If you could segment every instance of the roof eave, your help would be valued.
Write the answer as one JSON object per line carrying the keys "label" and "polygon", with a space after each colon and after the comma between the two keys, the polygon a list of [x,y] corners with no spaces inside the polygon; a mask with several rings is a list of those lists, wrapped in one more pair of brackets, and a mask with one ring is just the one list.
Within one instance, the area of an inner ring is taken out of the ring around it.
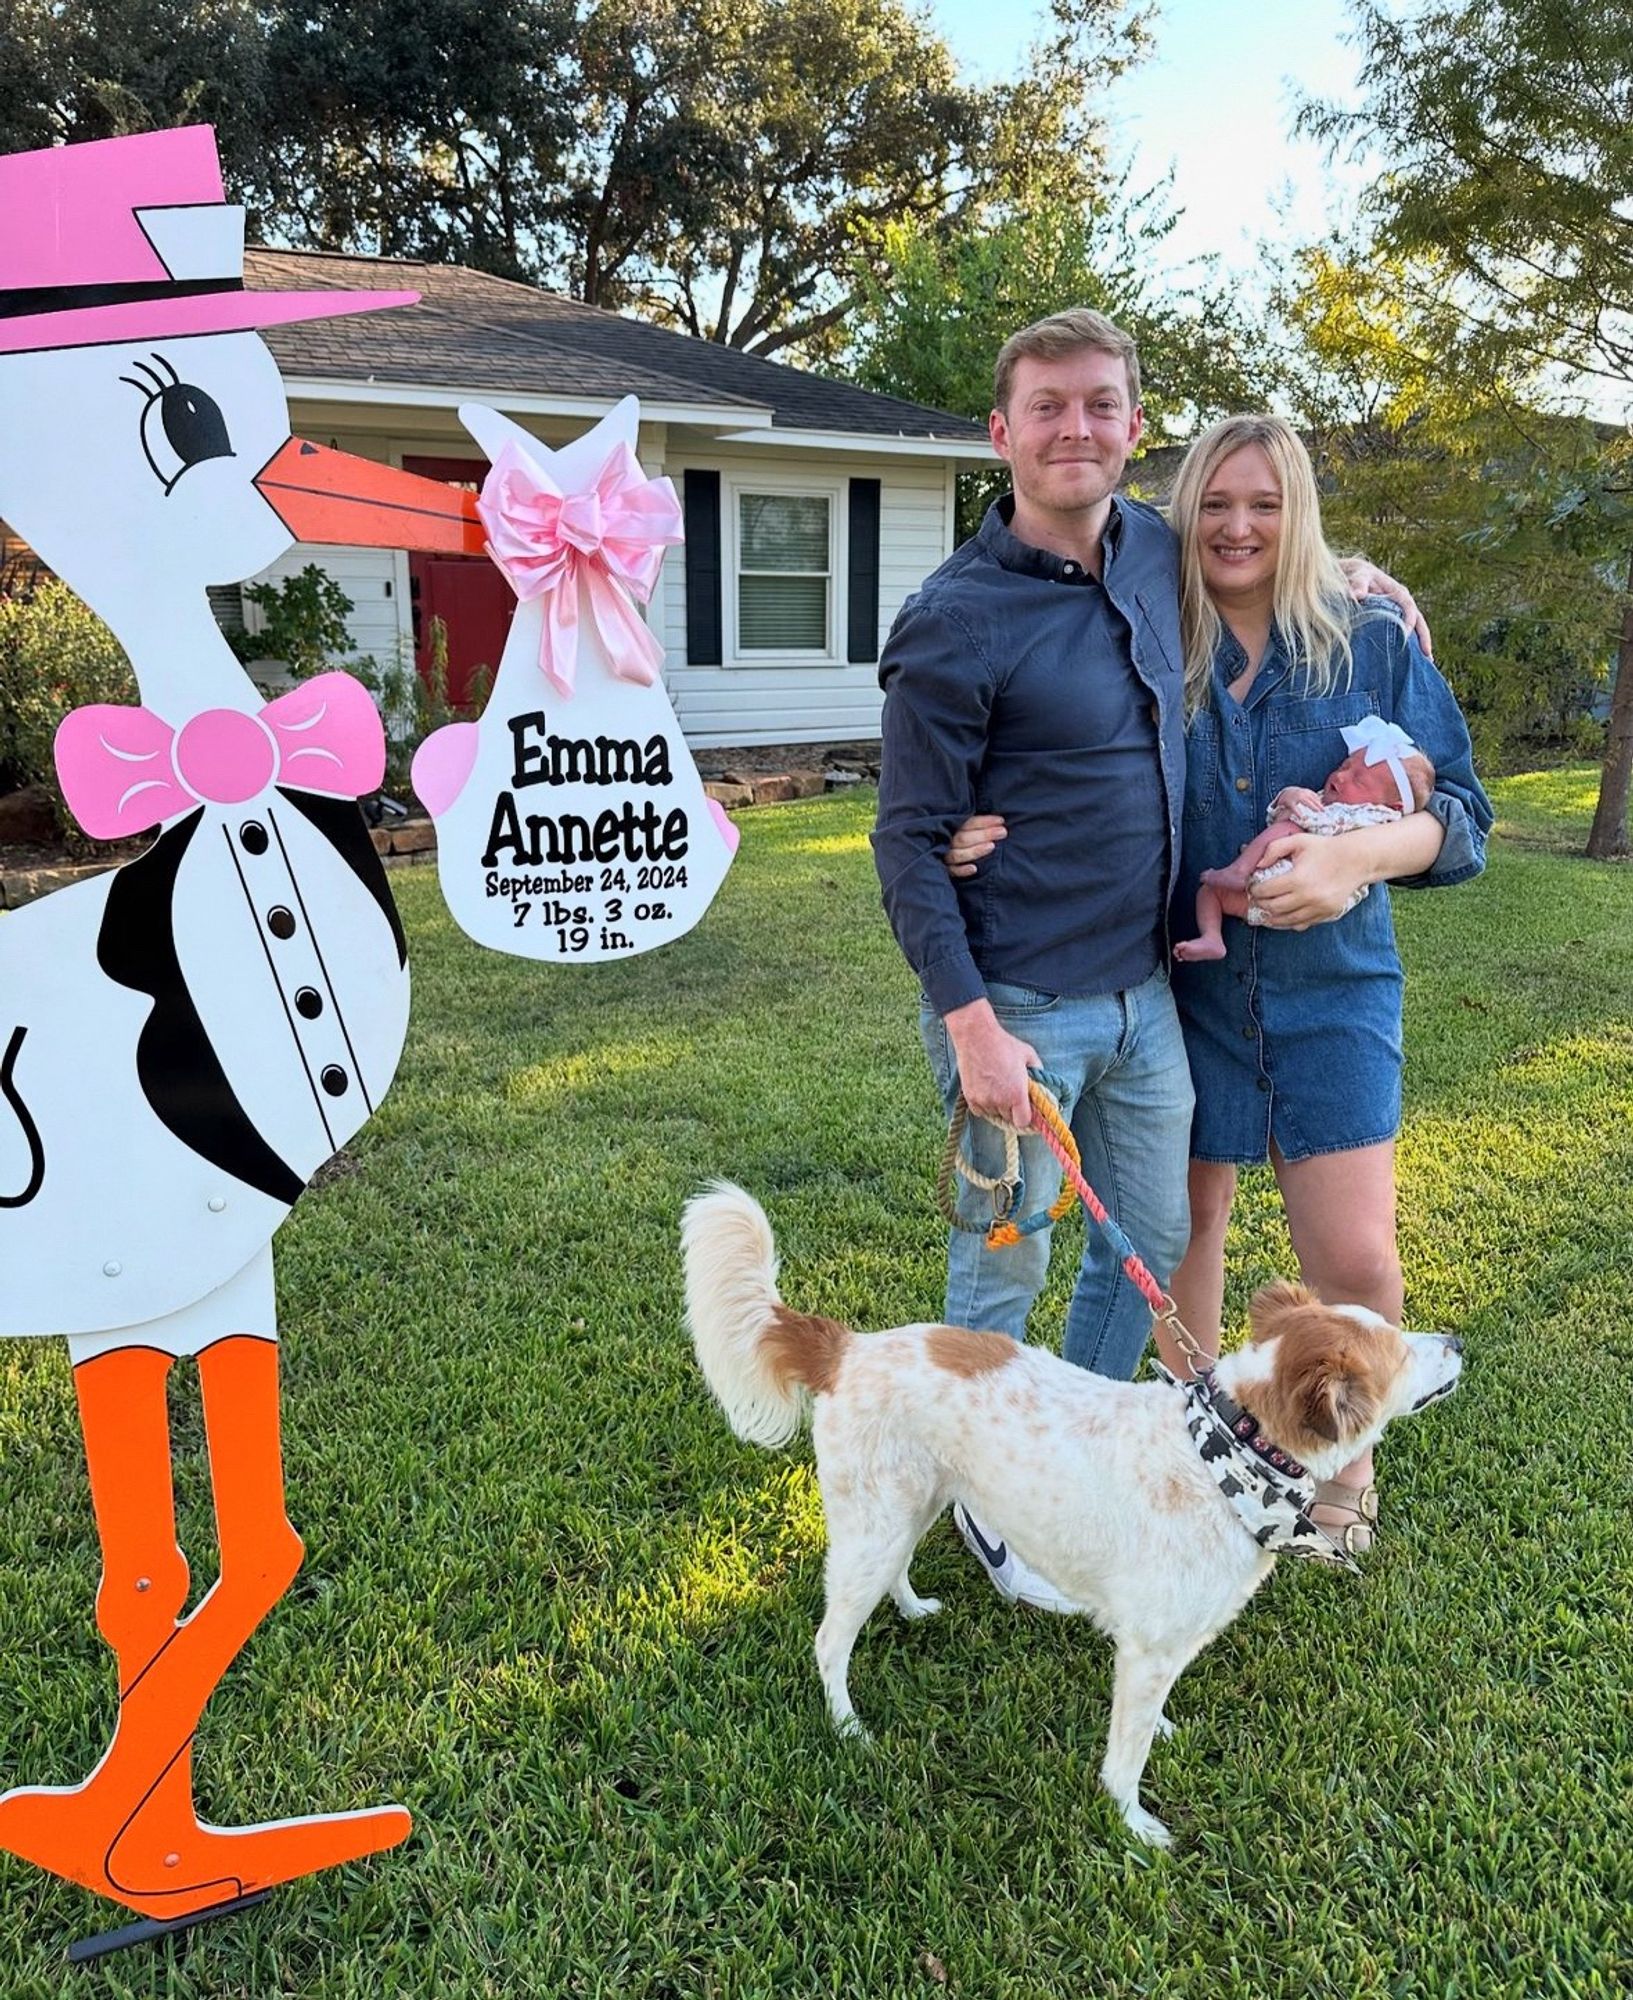
{"label": "roof eave", "polygon": [[969,460],[979,464],[995,463],[998,457],[988,440],[978,437],[958,438],[928,434],[856,432],[834,430],[798,429],[779,425],[721,433],[716,442],[733,445],[786,446],[796,450],[823,450]]}
{"label": "roof eave", "polygon": [[[291,400],[454,410],[462,403],[482,402],[509,414],[529,416],[561,416],[596,419],[610,411],[622,397],[577,396],[466,386],[391,382],[377,377],[357,378],[308,376],[285,370],[283,383]],[[763,430],[769,432],[774,417],[771,409],[741,402],[695,403],[645,396],[640,399],[643,421],[735,427],[744,438],[758,438]]]}

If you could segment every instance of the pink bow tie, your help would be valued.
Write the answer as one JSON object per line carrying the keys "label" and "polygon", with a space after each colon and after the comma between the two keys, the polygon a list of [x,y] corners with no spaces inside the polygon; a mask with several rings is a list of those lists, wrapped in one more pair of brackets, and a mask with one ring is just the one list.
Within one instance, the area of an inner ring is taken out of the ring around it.
{"label": "pink bow tie", "polygon": [[589,488],[567,495],[508,442],[494,461],[477,504],[489,538],[489,551],[521,601],[546,598],[540,666],[563,696],[572,694],[576,671],[580,578],[584,583],[590,611],[615,675],[644,686],[653,684],[663,651],[630,600],[648,601],[661,565],[663,548],[683,540],[681,510],[669,479],[647,480],[627,443],[615,446]]}
{"label": "pink bow tie", "polygon": [[296,789],[355,799],[379,788],[386,764],[384,731],[373,699],[360,682],[340,671],[307,680],[252,715],[233,709],[211,709],[189,718],[178,731],[146,707],[94,704],[70,712],[58,727],[53,748],[64,796],[84,832],[98,839],[128,838],[201,803],[233,805],[255,797],[275,781]]}

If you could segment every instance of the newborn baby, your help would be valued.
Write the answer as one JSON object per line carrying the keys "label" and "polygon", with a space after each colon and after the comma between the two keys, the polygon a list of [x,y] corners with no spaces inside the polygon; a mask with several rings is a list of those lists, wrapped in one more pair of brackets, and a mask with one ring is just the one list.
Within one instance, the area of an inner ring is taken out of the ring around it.
{"label": "newborn baby", "polygon": [[[1291,833],[1311,833],[1329,836],[1399,820],[1407,811],[1422,810],[1435,786],[1434,766],[1400,730],[1371,718],[1360,728],[1367,734],[1327,779],[1320,794],[1303,787],[1286,787],[1271,804],[1266,829],[1249,842],[1227,868],[1203,871],[1196,899],[1197,938],[1175,944],[1174,957],[1183,962],[1217,960],[1226,956],[1221,917],[1231,915],[1257,925],[1263,916],[1248,894],[1251,883],[1286,873],[1294,863],[1286,856],[1265,867],[1261,865],[1269,844]],[[1368,894],[1363,884],[1346,905],[1346,912]],[[1355,742],[1359,733],[1345,729],[1345,742]]]}

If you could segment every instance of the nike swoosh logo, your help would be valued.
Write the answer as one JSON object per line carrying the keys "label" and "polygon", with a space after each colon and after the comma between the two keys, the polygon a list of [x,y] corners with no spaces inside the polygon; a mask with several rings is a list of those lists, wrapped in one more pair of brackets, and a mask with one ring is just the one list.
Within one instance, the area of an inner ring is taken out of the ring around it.
{"label": "nike swoosh logo", "polygon": [[965,1518],[971,1537],[986,1562],[994,1569],[1001,1569],[1007,1560],[1007,1547],[1002,1539],[995,1547],[988,1543],[973,1517],[966,1514]]}

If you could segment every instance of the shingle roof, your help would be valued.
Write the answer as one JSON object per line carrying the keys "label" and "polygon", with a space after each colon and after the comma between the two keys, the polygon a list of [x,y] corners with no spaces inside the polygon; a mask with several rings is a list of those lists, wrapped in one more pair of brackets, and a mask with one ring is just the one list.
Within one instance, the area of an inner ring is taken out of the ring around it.
{"label": "shingle roof", "polygon": [[648,401],[758,412],[770,408],[774,427],[985,443],[985,429],[968,420],[625,317],[465,267],[327,253],[250,249],[245,260],[250,289],[407,289],[422,293],[417,306],[276,326],[264,335],[286,376],[384,381],[501,396],[508,392],[603,399],[633,393]]}

